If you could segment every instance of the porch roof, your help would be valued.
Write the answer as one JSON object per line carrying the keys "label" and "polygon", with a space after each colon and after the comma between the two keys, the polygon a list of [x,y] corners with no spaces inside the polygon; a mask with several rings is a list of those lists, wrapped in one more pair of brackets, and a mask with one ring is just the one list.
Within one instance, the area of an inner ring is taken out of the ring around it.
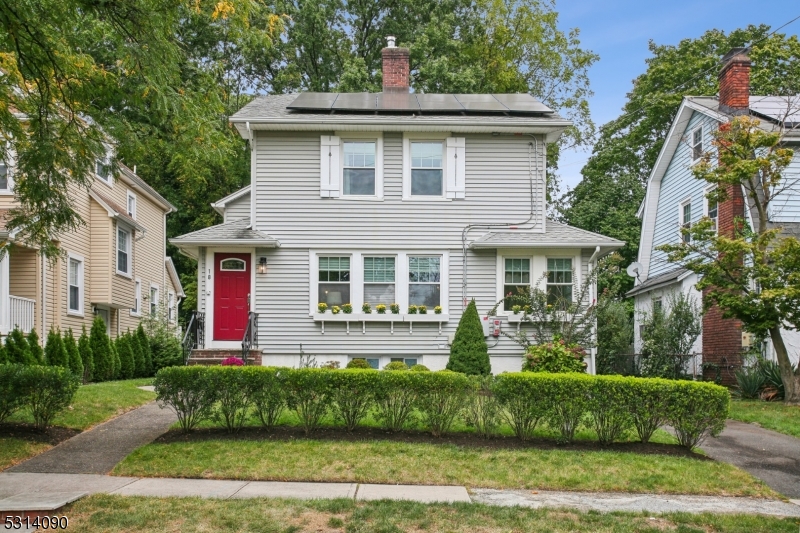
{"label": "porch roof", "polygon": [[588,248],[600,246],[602,253],[607,253],[613,250],[624,246],[624,242],[597,233],[591,232],[547,219],[544,233],[527,230],[512,230],[492,231],[475,240],[469,247],[473,249],[531,248]]}
{"label": "porch roof", "polygon": [[169,242],[191,256],[195,256],[191,252],[199,246],[240,246],[270,248],[276,248],[280,246],[280,242],[275,238],[260,231],[251,229],[250,218],[248,217],[234,221],[216,225],[170,239]]}

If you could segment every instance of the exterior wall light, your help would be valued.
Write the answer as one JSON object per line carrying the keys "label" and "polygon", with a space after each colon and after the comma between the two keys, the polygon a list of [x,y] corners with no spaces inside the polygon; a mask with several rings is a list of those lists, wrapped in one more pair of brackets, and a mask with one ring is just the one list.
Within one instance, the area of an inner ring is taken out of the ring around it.
{"label": "exterior wall light", "polygon": [[261,256],[259,260],[257,267],[257,273],[260,274],[266,274],[267,272],[267,257],[266,257]]}

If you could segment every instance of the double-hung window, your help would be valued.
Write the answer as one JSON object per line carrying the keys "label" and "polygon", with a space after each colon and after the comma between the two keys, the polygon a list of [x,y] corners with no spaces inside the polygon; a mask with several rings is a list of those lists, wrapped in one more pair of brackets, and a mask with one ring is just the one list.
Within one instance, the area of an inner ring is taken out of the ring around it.
{"label": "double-hung window", "polygon": [[131,311],[131,315],[141,315],[141,301],[142,297],[141,288],[141,281],[137,279],[135,282],[134,291],[134,305]]}
{"label": "double-hung window", "polygon": [[396,269],[396,261],[395,257],[364,257],[364,302],[371,304],[373,306],[380,304],[389,305],[396,301],[395,281]]}
{"label": "double-hung window", "polygon": [[157,286],[151,285],[150,290],[150,316],[154,318],[157,314],[159,301],[159,291]]}
{"label": "double-hung window", "polygon": [[692,161],[695,162],[701,159],[703,154],[702,137],[702,127],[699,127],[692,132],[691,143]]}
{"label": "double-hung window", "polygon": [[100,159],[95,162],[95,174],[102,180],[107,183],[110,183],[111,173],[111,167],[109,162],[107,158],[105,159]]}
{"label": "double-hung window", "polygon": [[431,309],[441,304],[441,257],[409,256],[409,305],[424,305]]}
{"label": "double-hung window", "polygon": [[372,196],[376,195],[376,141],[344,141],[343,146],[344,161],[343,166],[343,195]]}
{"label": "double-hung window", "polygon": [[351,303],[350,280],[350,256],[338,257],[328,257],[324,256],[319,258],[318,303],[325,303],[331,307],[336,306],[340,306],[346,303]]}
{"label": "double-hung window", "polygon": [[573,267],[571,258],[547,258],[547,279],[546,286],[548,303],[552,305],[563,304],[571,304],[573,297]]}
{"label": "double-hung window", "polygon": [[10,175],[9,168],[7,164],[4,160],[0,159],[0,191],[6,191],[10,190]]}
{"label": "double-hung window", "polygon": [[116,268],[118,273],[129,276],[131,275],[131,233],[129,230],[118,227],[117,232],[117,266]]}
{"label": "double-hung window", "polygon": [[411,196],[442,196],[444,183],[443,172],[443,142],[418,142],[414,141],[410,143],[411,149]]}
{"label": "double-hung window", "polygon": [[80,258],[69,256],[68,259],[68,313],[83,314],[83,291],[84,281],[83,262]]}
{"label": "double-hung window", "polygon": [[652,300],[652,310],[654,314],[657,313],[661,313],[663,310],[663,302],[662,297],[653,297]]}
{"label": "double-hung window", "polygon": [[127,207],[128,215],[135,220],[137,212],[137,200],[136,195],[129,191],[127,193]]}
{"label": "double-hung window", "polygon": [[716,188],[712,187],[706,190],[705,207],[706,211],[705,215],[712,220],[715,232],[718,228],[718,204],[716,200],[708,197],[708,195],[714,193],[715,189]]}
{"label": "double-hung window", "polygon": [[681,235],[683,242],[687,243],[691,242],[691,235],[687,232],[691,228],[692,214],[692,205],[690,200],[681,203],[680,207]]}
{"label": "double-hung window", "polygon": [[167,309],[168,316],[168,320],[170,323],[174,322],[174,314],[175,296],[173,292],[168,292],[168,299],[167,303],[168,311]]}
{"label": "double-hung window", "polygon": [[515,305],[520,305],[517,299],[529,293],[530,289],[530,281],[531,263],[530,259],[524,258],[505,258],[504,263],[504,299],[505,297],[504,309],[508,311]]}

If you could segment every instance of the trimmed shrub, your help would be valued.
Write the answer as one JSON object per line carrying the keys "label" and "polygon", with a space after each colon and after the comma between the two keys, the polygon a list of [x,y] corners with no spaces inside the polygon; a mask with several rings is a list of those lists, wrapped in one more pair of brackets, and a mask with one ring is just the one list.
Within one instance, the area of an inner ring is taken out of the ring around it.
{"label": "trimmed shrub", "polygon": [[417,408],[420,412],[423,423],[429,430],[434,437],[439,437],[447,433],[456,419],[463,410],[469,393],[470,383],[468,377],[464,374],[447,371],[435,372],[424,372],[413,375],[417,392]]}
{"label": "trimmed shrub", "polygon": [[304,368],[285,372],[285,381],[288,407],[296,412],[306,435],[310,435],[318,428],[321,421],[331,408],[333,401],[331,386],[331,377],[339,371],[313,368]]}
{"label": "trimmed shrub", "polygon": [[590,389],[591,383],[598,378],[582,374],[573,373],[571,374],[542,374],[537,376],[538,386],[548,399],[550,406],[546,418],[549,426],[558,432],[558,443],[572,443],[574,435],[588,409]]}
{"label": "trimmed shrub", "polygon": [[44,364],[44,353],[40,343],[40,339],[34,327],[28,335],[27,340],[29,348],[30,358],[30,364],[36,365],[40,365]]}
{"label": "trimmed shrub", "polygon": [[63,339],[64,343],[69,359],[69,367],[72,373],[82,379],[84,374],[84,367],[79,349],[71,328],[69,328]]}
{"label": "trimmed shrub", "polygon": [[83,364],[83,378],[84,384],[93,381],[94,365],[94,358],[89,335],[87,333],[85,325],[82,328],[82,333],[78,340],[78,350],[80,353],[81,360]]}
{"label": "trimmed shrub", "polygon": [[282,380],[287,370],[268,367],[248,367],[242,371],[248,372],[248,392],[252,401],[253,410],[263,426],[268,429],[276,425],[286,405],[286,390]]}
{"label": "trimmed shrub", "polygon": [[523,441],[531,438],[538,423],[548,412],[550,402],[544,391],[539,387],[536,378],[539,374],[523,373],[503,373],[496,377],[493,391],[502,408],[501,414],[512,428],[516,436]]}
{"label": "trimmed shrub", "polygon": [[51,328],[48,334],[47,341],[44,352],[46,363],[50,366],[58,366],[64,368],[69,368],[69,356],[60,333],[53,328]]}
{"label": "trimmed shrub", "polygon": [[346,366],[347,369],[373,369],[366,360],[362,358],[356,358],[349,361]]}
{"label": "trimmed shrub", "polygon": [[467,413],[466,424],[474,428],[476,433],[484,438],[489,438],[496,435],[500,420],[501,407],[493,392],[494,376],[470,376],[470,389],[467,401]]}
{"label": "trimmed shrub", "polygon": [[156,375],[153,383],[160,407],[168,406],[176,412],[181,428],[187,433],[193,430],[200,421],[210,418],[216,399],[216,389],[213,377],[207,366],[190,366],[188,367],[173,367],[161,369]]}
{"label": "trimmed shrub", "polygon": [[0,364],[0,423],[24,405],[26,399],[21,380],[22,371],[26,366],[18,364]]}
{"label": "trimmed shrub", "polygon": [[40,430],[47,428],[58,413],[69,406],[80,385],[80,379],[71,373],[69,369],[61,367],[49,367],[37,365],[23,368],[20,372],[21,390],[25,398],[25,402],[33,417],[36,428]]}
{"label": "trimmed shrub", "polygon": [[429,372],[430,370],[429,368],[421,364],[416,364],[410,368],[410,371],[415,372]]}
{"label": "trimmed shrub", "polygon": [[585,372],[587,366],[583,359],[586,355],[584,350],[578,346],[568,346],[562,339],[540,345],[528,346],[522,368],[523,371],[534,372],[562,373]]}
{"label": "trimmed shrub", "polygon": [[381,372],[381,377],[376,380],[375,395],[376,409],[375,418],[384,428],[390,431],[400,431],[412,418],[413,411],[417,400],[417,391],[413,385],[415,377],[420,375],[415,373],[395,371]]}
{"label": "trimmed shrub", "polygon": [[647,443],[657,429],[666,423],[667,417],[667,410],[672,386],[677,382],[659,378],[627,378],[631,388],[629,405],[634,427],[641,442]]}
{"label": "trimmed shrub", "polygon": [[128,338],[134,357],[134,377],[145,377],[148,375],[146,369],[145,357],[137,331],[132,332],[128,332]]}
{"label": "trimmed shrub", "polygon": [[730,393],[726,388],[710,383],[704,382],[698,383],[682,381],[677,381],[671,386],[668,413],[668,420],[674,429],[678,440],[681,445],[691,450],[709,435],[716,436],[724,429],[724,424],[729,412]]}
{"label": "trimmed shrub", "polygon": [[157,371],[163,368],[174,366],[180,366],[184,364],[183,355],[180,340],[174,335],[165,331],[160,331],[159,334],[149,339],[152,356],[152,363],[155,370]]}
{"label": "trimmed shrub", "polygon": [[115,347],[120,363],[120,367],[118,375],[119,379],[130,379],[134,377],[135,373],[135,358],[130,341],[130,334],[125,334],[118,337],[115,343]]}
{"label": "trimmed shrub", "polygon": [[144,376],[150,376],[154,374],[155,370],[153,363],[150,341],[141,323],[140,323],[136,331],[136,335],[138,338],[144,358]]}
{"label": "trimmed shrub", "polygon": [[93,381],[101,382],[113,379],[114,373],[114,359],[111,342],[107,334],[107,329],[104,320],[98,315],[92,323],[89,341],[94,364],[92,375]]}
{"label": "trimmed shrub", "polygon": [[8,362],[14,364],[30,365],[35,363],[32,358],[28,342],[21,330],[16,328],[9,333],[6,339],[6,357]]}
{"label": "trimmed shrub", "polygon": [[627,378],[616,376],[598,376],[590,381],[588,395],[588,410],[592,418],[592,424],[598,437],[598,441],[602,444],[610,444],[622,437],[633,425],[633,418],[630,405],[635,401],[631,392],[632,386],[631,381]]}
{"label": "trimmed shrub", "polygon": [[450,349],[450,356],[446,366],[447,370],[464,373],[470,375],[487,375],[491,373],[490,359],[488,353],[488,347],[484,337],[483,329],[474,299],[473,299],[463,314],[459,322],[453,342]]}
{"label": "trimmed shrub", "polygon": [[217,401],[212,417],[224,426],[228,433],[234,433],[240,430],[248,416],[251,400],[249,392],[249,375],[235,366],[221,367],[208,367],[210,381],[215,390],[214,395]]}
{"label": "trimmed shrub", "polygon": [[379,378],[379,373],[368,367],[368,369],[359,368],[347,369],[331,374],[331,387],[334,413],[335,417],[343,423],[347,431],[353,431],[362,419],[367,415],[375,400],[374,395],[375,386]]}
{"label": "trimmed shrub", "polygon": [[406,371],[410,368],[402,361],[392,361],[385,366],[383,370],[390,371]]}

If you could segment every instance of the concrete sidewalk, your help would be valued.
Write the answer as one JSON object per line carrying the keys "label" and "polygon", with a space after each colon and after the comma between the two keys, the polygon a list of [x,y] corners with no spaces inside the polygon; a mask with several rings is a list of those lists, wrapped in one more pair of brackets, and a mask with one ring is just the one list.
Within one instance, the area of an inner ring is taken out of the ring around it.
{"label": "concrete sidewalk", "polygon": [[619,511],[661,513],[669,512],[712,513],[740,513],[795,517],[800,517],[800,504],[753,498],[611,493],[592,493],[514,490],[474,489],[470,493],[462,486],[381,485],[375,484],[253,481],[119,477],[99,475],[20,473],[0,473],[0,500],[18,501],[22,495],[35,507],[37,500],[47,500],[58,494],[73,493],[97,494],[102,493],[130,496],[216,498],[221,499],[267,498],[320,499],[348,498],[360,501],[387,500],[402,500],[426,503],[440,502],[444,503],[471,502],[501,506],[569,508],[585,511],[593,510],[603,512]]}

